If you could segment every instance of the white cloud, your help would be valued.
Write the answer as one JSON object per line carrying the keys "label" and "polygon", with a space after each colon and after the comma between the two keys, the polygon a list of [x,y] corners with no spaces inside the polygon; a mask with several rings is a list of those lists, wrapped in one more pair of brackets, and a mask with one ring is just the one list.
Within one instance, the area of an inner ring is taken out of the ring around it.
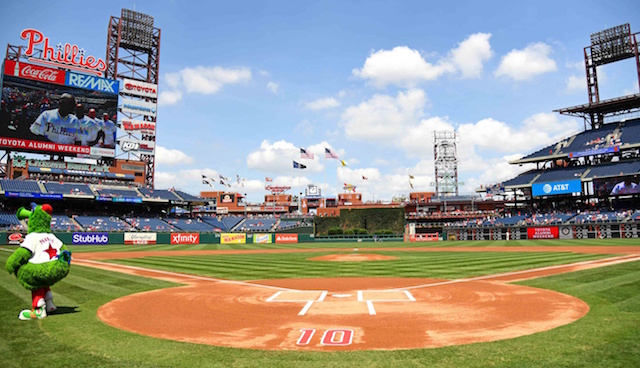
{"label": "white cloud", "polygon": [[[259,148],[248,155],[246,162],[249,169],[255,169],[270,175],[277,174],[291,174],[293,170],[292,168],[294,160],[308,167],[303,172],[297,173],[302,175],[306,172],[317,172],[321,171],[323,167],[317,156],[315,160],[303,159],[300,158],[300,147],[284,140],[277,141],[272,143],[267,140],[263,140]],[[317,154],[317,149],[311,149],[311,147],[307,147],[312,153]]]}
{"label": "white cloud", "polygon": [[242,67],[233,69],[218,67],[212,67],[198,66],[194,68],[185,68],[180,71],[181,80],[187,92],[191,93],[212,94],[217,92],[227,84],[234,84],[248,82],[251,78],[251,73],[250,69]]}
{"label": "white cloud", "polygon": [[584,77],[580,77],[576,75],[570,75],[566,80],[566,86],[565,91],[568,93],[575,93],[580,91],[584,91],[586,85],[586,81]]}
{"label": "white cloud", "polygon": [[354,69],[352,72],[354,76],[367,80],[374,86],[379,88],[383,88],[389,85],[395,85],[403,87],[412,87],[422,82],[436,79],[443,74],[454,70],[453,65],[446,60],[442,60],[436,64],[432,64],[426,61],[418,51],[405,46],[399,46],[389,50],[379,50],[370,54],[361,69]]}
{"label": "white cloud", "polygon": [[332,97],[328,97],[326,98],[322,98],[309,102],[305,103],[305,108],[312,110],[319,110],[330,109],[335,108],[340,106],[340,102],[336,99]]}
{"label": "white cloud", "polygon": [[395,98],[387,95],[375,95],[370,99],[355,106],[348,107],[341,116],[341,124],[344,128],[347,138],[382,141],[392,143],[394,139],[406,135],[404,128],[419,121],[428,100],[426,94],[421,89],[412,89],[405,92],[399,92]]}
{"label": "white cloud", "polygon": [[484,33],[477,33],[470,36],[459,44],[457,48],[450,51],[450,58],[452,62],[460,71],[462,75],[462,78],[478,78],[482,75],[483,67],[483,63],[491,58],[493,54],[489,40],[492,34]]}
{"label": "white cloud", "polygon": [[551,47],[544,43],[539,42],[534,44],[528,45],[525,49],[519,50],[512,50],[507,55],[503,56],[500,65],[496,71],[494,76],[507,76],[519,81],[524,80],[529,80],[541,74],[549,72],[556,71],[557,67],[555,61],[549,56],[552,51]]}
{"label": "white cloud", "polygon": [[267,89],[269,89],[272,93],[277,94],[279,88],[279,84],[278,84],[274,82],[268,82],[267,85]]}
{"label": "white cloud", "polygon": [[194,162],[193,158],[181,151],[176,149],[169,149],[162,146],[156,146],[156,150],[155,161],[157,164],[174,165],[190,164]]}
{"label": "white cloud", "polygon": [[177,90],[174,90],[170,91],[163,91],[159,93],[158,100],[158,105],[161,106],[166,106],[175,104],[179,102],[182,98],[182,92]]}

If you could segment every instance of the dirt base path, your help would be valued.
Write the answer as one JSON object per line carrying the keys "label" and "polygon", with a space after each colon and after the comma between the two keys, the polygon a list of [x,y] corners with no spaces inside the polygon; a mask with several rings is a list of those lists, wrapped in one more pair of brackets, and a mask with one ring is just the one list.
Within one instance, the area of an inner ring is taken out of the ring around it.
{"label": "dirt base path", "polygon": [[[281,279],[246,282],[226,280],[98,262],[94,253],[82,253],[73,259],[76,264],[95,267],[182,283],[186,286],[151,291],[119,298],[100,307],[97,316],[107,324],[132,332],[160,338],[220,346],[274,350],[318,350],[322,351],[430,348],[507,339],[548,330],[577,320],[589,311],[588,305],[579,299],[553,291],[510,284],[506,282],[640,260],[640,256],[632,255],[474,278],[455,280],[392,278]],[[130,252],[128,256],[152,256],[154,252]],[[114,257],[112,253],[104,253],[104,258],[121,258],[121,253]],[[189,252],[170,251],[172,255],[194,254]],[[618,246],[611,253],[622,254]],[[582,247],[594,252],[595,247]],[[328,251],[315,249],[307,252]]]}

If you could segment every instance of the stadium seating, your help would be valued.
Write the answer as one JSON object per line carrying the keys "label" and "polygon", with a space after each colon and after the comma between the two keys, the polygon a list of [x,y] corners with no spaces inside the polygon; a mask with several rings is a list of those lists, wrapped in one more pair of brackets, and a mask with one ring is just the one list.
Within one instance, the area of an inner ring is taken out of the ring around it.
{"label": "stadium seating", "polygon": [[620,139],[622,145],[629,144],[635,144],[640,143],[640,119],[635,119],[635,120],[623,122],[620,125],[620,130],[621,134]]}
{"label": "stadium seating", "polygon": [[77,216],[73,218],[86,230],[91,231],[127,231],[134,230],[136,229],[122,220],[116,217],[102,216]]}
{"label": "stadium seating", "polygon": [[172,191],[168,190],[163,190],[143,188],[139,188],[138,190],[144,197],[152,199],[158,199],[171,200],[176,201],[183,199],[179,197]]}
{"label": "stadium seating", "polygon": [[24,227],[20,221],[17,217],[15,213],[0,213],[0,228],[5,229],[24,230]]}
{"label": "stadium seating", "polygon": [[176,230],[176,228],[166,222],[162,220],[157,218],[141,217],[128,217],[124,220],[129,224],[139,230],[148,231],[163,231],[167,232]]}
{"label": "stadium seating", "polygon": [[178,195],[182,200],[187,201],[203,201],[202,198],[199,198],[184,192],[177,190],[174,193]]}
{"label": "stadium seating", "polygon": [[117,197],[134,198],[140,196],[135,189],[124,189],[102,188],[98,188],[97,191],[100,196],[109,197]]}
{"label": "stadium seating", "polygon": [[549,182],[570,180],[579,179],[589,168],[584,166],[582,167],[575,167],[559,168],[543,170],[540,175],[535,181],[535,183],[540,183]]}
{"label": "stadium seating", "polygon": [[204,232],[214,232],[215,228],[211,225],[199,218],[193,219],[171,218],[167,218],[163,220],[179,230],[185,231]]}
{"label": "stadium seating", "polygon": [[587,178],[599,178],[612,176],[629,175],[640,173],[640,160],[638,161],[622,162],[600,165],[592,167],[588,174],[587,173]]}
{"label": "stadium seating", "polygon": [[528,215],[515,215],[508,217],[497,218],[489,219],[483,222],[482,226],[510,226],[519,224],[526,219]]}
{"label": "stadium seating", "polygon": [[224,223],[219,220],[215,217],[209,216],[204,216],[200,218],[205,222],[209,224],[213,227],[215,231],[227,231],[229,230]]}
{"label": "stadium seating", "polygon": [[3,191],[19,192],[34,193],[42,193],[41,189],[36,181],[26,180],[10,180],[6,179],[4,180],[0,180],[0,186]]}
{"label": "stadium seating", "polygon": [[617,128],[619,124],[606,124],[598,129],[588,130],[578,134],[575,137],[568,146],[562,148],[559,152],[561,154],[563,153],[568,154],[572,152],[579,152],[602,147],[607,145],[608,143],[605,139],[607,135],[613,133]]}
{"label": "stadium seating", "polygon": [[242,231],[253,232],[263,232],[272,230],[277,220],[275,219],[247,219],[239,225],[238,230]]}
{"label": "stadium seating", "polygon": [[242,217],[228,216],[230,217],[226,217],[222,218],[222,222],[225,226],[227,230],[231,230],[239,224],[244,218]]}
{"label": "stadium seating", "polygon": [[591,223],[599,223],[616,222],[620,222],[624,221],[632,215],[633,211],[621,211],[617,212],[611,211],[589,211],[578,214],[568,222],[572,224]]}
{"label": "stadium seating", "polygon": [[555,225],[564,223],[577,215],[574,213],[557,213],[536,213],[532,215],[525,219],[525,225]]}
{"label": "stadium seating", "polygon": [[502,184],[506,187],[513,186],[518,186],[530,184],[533,179],[538,175],[540,174],[540,172],[536,170],[531,170],[521,174],[516,177],[505,182]]}
{"label": "stadium seating", "polygon": [[72,220],[72,219],[65,215],[52,215],[51,228],[54,231],[70,231],[81,230],[83,229]]}
{"label": "stadium seating", "polygon": [[44,185],[47,192],[52,194],[75,195],[95,195],[88,185],[84,184],[64,183],[46,182]]}

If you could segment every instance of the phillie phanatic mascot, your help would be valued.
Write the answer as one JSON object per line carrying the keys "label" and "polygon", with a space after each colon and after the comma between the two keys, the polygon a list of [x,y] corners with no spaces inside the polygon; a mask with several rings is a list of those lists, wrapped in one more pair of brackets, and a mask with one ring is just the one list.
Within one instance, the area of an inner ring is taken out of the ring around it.
{"label": "phillie phanatic mascot", "polygon": [[48,312],[52,312],[56,310],[53,300],[53,296],[50,287],[68,275],[70,269],[71,253],[63,243],[56,236],[51,233],[51,218],[52,208],[48,203],[38,207],[33,204],[31,212],[21,207],[17,213],[18,219],[28,219],[28,232],[21,245],[8,259],[5,267],[8,272],[16,275],[19,282],[32,293],[32,308],[21,311],[18,318],[22,320],[42,319],[46,317]]}

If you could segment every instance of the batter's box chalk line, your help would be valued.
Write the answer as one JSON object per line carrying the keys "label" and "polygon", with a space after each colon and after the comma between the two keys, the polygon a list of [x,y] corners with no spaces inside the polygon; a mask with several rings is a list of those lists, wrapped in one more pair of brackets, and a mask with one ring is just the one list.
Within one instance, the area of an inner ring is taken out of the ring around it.
{"label": "batter's box chalk line", "polygon": [[[289,290],[285,291],[278,291],[266,300],[266,302],[300,303],[304,302],[305,304],[298,314],[300,316],[304,316],[313,305],[315,303],[319,303],[324,301],[329,293],[327,290]],[[376,315],[376,311],[374,306],[374,302],[378,303],[399,302],[415,302],[416,300],[409,290],[405,290],[394,289],[392,290],[357,290],[357,301],[366,303],[369,315]],[[351,295],[349,294],[334,294],[337,298],[344,298]]]}

